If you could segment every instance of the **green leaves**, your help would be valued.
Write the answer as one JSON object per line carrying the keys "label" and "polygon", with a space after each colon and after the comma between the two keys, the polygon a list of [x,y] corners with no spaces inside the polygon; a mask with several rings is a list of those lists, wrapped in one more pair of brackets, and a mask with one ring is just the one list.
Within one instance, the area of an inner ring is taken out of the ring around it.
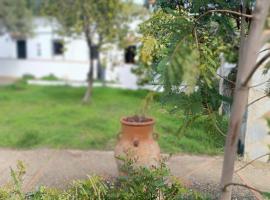
{"label": "green leaves", "polygon": [[151,65],[153,61],[153,57],[155,56],[155,51],[158,47],[158,44],[155,38],[151,36],[147,36],[144,38],[142,38],[141,43],[142,41],[142,46],[140,50],[140,60],[146,65]]}
{"label": "green leaves", "polygon": [[265,192],[262,194],[266,200],[269,200],[270,198],[270,192]]}
{"label": "green leaves", "polygon": [[100,40],[102,40],[98,42],[102,44],[113,42],[119,42],[127,32],[126,22],[130,19],[129,13],[126,12],[127,7],[126,4],[130,5],[132,8],[131,4],[117,0],[73,0],[75,1],[59,0],[55,1],[49,0],[44,0],[43,5],[43,12],[45,15],[57,20],[57,23],[59,23],[58,32],[64,35],[79,36],[83,34],[88,38],[91,38],[93,41],[94,35],[98,35]]}
{"label": "green leaves", "polygon": [[171,84],[171,88],[174,87],[179,87],[183,84],[187,85],[186,91],[187,93],[191,93],[196,85],[197,79],[199,76],[199,52],[195,45],[190,44],[191,40],[191,36],[187,37],[181,41],[177,44],[168,61],[169,61],[165,67],[167,71],[169,83]]}
{"label": "green leaves", "polygon": [[27,7],[26,0],[1,0],[0,3],[0,21],[1,19],[0,28],[0,35],[7,32],[13,34],[11,35],[16,37],[19,36],[21,37],[26,35],[31,34],[32,26],[32,14],[31,10]]}

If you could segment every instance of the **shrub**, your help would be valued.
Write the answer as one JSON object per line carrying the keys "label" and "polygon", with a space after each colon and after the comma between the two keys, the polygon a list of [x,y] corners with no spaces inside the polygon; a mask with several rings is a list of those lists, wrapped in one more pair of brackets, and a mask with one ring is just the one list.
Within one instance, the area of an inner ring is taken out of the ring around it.
{"label": "shrub", "polygon": [[158,167],[154,167],[150,169],[141,167],[137,168],[133,167],[132,162],[127,161],[123,166],[123,169],[127,174],[112,180],[107,180],[98,176],[90,176],[87,180],[74,182],[70,188],[64,191],[56,189],[51,189],[44,187],[40,187],[38,190],[31,193],[24,194],[21,189],[22,181],[22,177],[25,172],[24,168],[21,162],[18,163],[18,169],[16,172],[12,170],[11,171],[13,182],[7,186],[0,188],[0,199],[3,200],[162,200],[185,200],[183,199],[192,200],[199,200],[208,199],[199,194],[183,187],[180,182],[171,176],[167,167],[163,164]]}
{"label": "shrub", "polygon": [[56,81],[60,79],[58,78],[53,74],[49,74],[49,75],[44,76],[40,79],[42,80],[51,81]]}

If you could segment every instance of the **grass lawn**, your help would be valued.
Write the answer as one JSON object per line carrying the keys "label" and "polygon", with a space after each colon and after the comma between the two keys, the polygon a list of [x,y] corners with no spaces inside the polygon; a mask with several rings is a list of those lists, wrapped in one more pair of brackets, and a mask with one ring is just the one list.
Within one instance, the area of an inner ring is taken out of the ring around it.
{"label": "grass lawn", "polygon": [[[119,120],[121,116],[134,115],[141,109],[142,103],[148,92],[143,90],[135,91],[107,88],[95,88],[92,103],[88,105],[82,105],[81,99],[85,90],[84,88],[73,88],[65,86],[18,86],[14,85],[10,86],[0,87],[0,147],[21,148],[37,148],[41,147],[62,148],[89,149],[97,149],[104,150],[113,149],[120,126]],[[224,143],[224,137],[217,133],[213,128],[209,128],[209,124],[207,120],[202,118],[186,130],[186,134],[181,138],[176,134],[177,130],[183,122],[184,116],[171,114],[167,110],[163,108],[159,101],[155,100],[151,105],[149,115],[156,118],[156,132],[160,133],[159,143],[163,152],[175,153],[176,152],[183,152],[209,154],[216,154],[222,152],[222,148]]]}

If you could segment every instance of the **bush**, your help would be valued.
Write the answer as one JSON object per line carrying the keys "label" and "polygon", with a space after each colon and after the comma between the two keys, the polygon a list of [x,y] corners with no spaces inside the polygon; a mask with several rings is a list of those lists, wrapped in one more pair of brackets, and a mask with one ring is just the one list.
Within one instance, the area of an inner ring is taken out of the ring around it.
{"label": "bush", "polygon": [[56,81],[60,79],[58,78],[53,74],[49,74],[49,75],[44,76],[40,79],[42,80],[51,81]]}
{"label": "bush", "polygon": [[35,79],[35,76],[31,74],[24,74],[22,77],[23,80],[28,81],[26,80],[31,80]]}
{"label": "bush", "polygon": [[87,180],[74,182],[70,188],[64,191],[56,189],[50,189],[45,187],[41,187],[35,192],[24,194],[21,189],[22,181],[22,177],[25,172],[25,170],[21,162],[18,163],[18,169],[16,172],[11,170],[12,173],[13,183],[1,188],[0,189],[0,199],[3,200],[58,200],[129,200],[156,200],[160,199],[165,200],[200,200],[207,199],[199,194],[185,188],[174,178],[170,176],[169,171],[165,165],[161,163],[160,167],[154,167],[150,169],[141,167],[137,168],[133,167],[132,162],[128,161],[124,164],[123,169],[127,172],[125,176],[121,176],[112,180],[107,180],[98,176],[90,176]]}

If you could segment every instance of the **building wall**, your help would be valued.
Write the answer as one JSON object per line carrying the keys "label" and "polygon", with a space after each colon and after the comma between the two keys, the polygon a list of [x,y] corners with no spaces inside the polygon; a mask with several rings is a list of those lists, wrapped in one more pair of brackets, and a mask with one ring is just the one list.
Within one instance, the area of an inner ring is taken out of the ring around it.
{"label": "building wall", "polygon": [[56,76],[61,79],[70,80],[85,81],[87,73],[89,68],[88,66],[88,62],[73,62],[49,60],[27,59],[28,60],[8,59],[0,59],[0,76],[21,77],[26,74],[30,74],[35,76],[36,78],[40,78],[47,75],[52,74]]}
{"label": "building wall", "polygon": [[[270,73],[264,74],[263,75],[263,71],[265,66],[263,65],[257,70],[252,78],[250,85],[253,86],[257,85],[256,87],[252,87],[249,92],[248,103],[250,104],[247,109],[247,122],[245,138],[245,157],[247,160],[251,160],[270,152],[270,131],[269,127],[267,123],[267,119],[270,119],[270,98],[268,97],[262,98],[261,100],[257,101],[261,97],[265,96],[265,91],[268,87],[267,82],[270,77]],[[267,162],[270,158],[269,156],[264,156],[259,160]],[[260,54],[259,60],[265,54]],[[267,53],[269,52],[264,52]]]}
{"label": "building wall", "polygon": [[[89,52],[86,42],[83,37],[73,37],[71,38],[59,36],[54,29],[57,25],[43,18],[38,18],[34,20],[34,34],[30,37],[26,39],[27,57],[26,59],[17,59],[17,40],[12,38],[7,34],[0,37],[0,76],[20,77],[26,74],[31,74],[38,78],[51,74],[53,74],[59,78],[64,79],[81,81],[85,81],[89,66],[88,58]],[[123,50],[119,50],[115,45],[110,45],[112,46],[110,50],[101,54],[101,58],[106,60],[106,71],[105,79],[108,81],[113,81],[115,82],[129,84],[127,80],[129,80],[131,85],[136,85],[135,79],[138,80],[131,72],[132,65],[126,65],[124,62],[124,54]],[[53,55],[53,40],[60,39],[64,40],[64,46],[65,50],[63,55]],[[139,23],[138,20],[130,25],[132,30],[135,30]],[[94,77],[97,77],[97,70],[95,70]]]}

